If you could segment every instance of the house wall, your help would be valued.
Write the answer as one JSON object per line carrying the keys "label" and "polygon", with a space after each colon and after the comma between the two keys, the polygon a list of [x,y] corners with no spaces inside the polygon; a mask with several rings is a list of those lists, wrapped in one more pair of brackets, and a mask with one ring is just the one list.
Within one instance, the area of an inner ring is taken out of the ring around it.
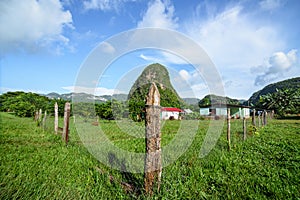
{"label": "house wall", "polygon": [[235,113],[232,114],[232,116],[243,118],[244,117],[249,118],[250,116],[250,109],[248,108],[239,108],[239,111]]}
{"label": "house wall", "polygon": [[225,108],[218,108],[212,109],[213,111],[213,113],[210,113],[209,108],[200,108],[200,115],[203,116],[208,116],[210,114],[218,116],[226,116],[227,114],[227,109]]}
{"label": "house wall", "polygon": [[161,114],[161,118],[164,120],[168,120],[171,116],[175,117],[173,118],[177,120],[179,119],[179,112],[162,111]]}
{"label": "house wall", "polygon": [[250,109],[248,108],[243,108],[242,111],[242,116],[247,118],[250,117]]}
{"label": "house wall", "polygon": [[200,108],[200,115],[203,116],[208,116],[209,114],[209,108]]}
{"label": "house wall", "polygon": [[227,108],[216,108],[216,115],[219,116],[226,116],[227,114]]}

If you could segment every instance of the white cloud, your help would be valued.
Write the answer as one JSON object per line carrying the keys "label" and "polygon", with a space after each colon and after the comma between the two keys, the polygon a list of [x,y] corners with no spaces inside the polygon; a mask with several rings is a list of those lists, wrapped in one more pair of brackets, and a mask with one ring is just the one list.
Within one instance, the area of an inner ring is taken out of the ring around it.
{"label": "white cloud", "polygon": [[107,42],[102,42],[99,47],[100,50],[105,53],[112,54],[117,50],[109,43]]}
{"label": "white cloud", "polygon": [[137,27],[140,28],[150,27],[161,28],[172,29],[176,29],[178,26],[177,22],[178,18],[175,17],[175,10],[173,5],[167,0],[163,1],[159,0],[154,0],[149,3],[148,6],[147,10],[144,14],[141,21],[139,22],[138,23]]}
{"label": "white cloud", "polygon": [[179,74],[183,79],[184,80],[188,81],[191,77],[191,75],[189,74],[190,73],[185,70],[183,69],[179,71]]}
{"label": "white cloud", "polygon": [[61,88],[70,92],[80,93],[84,93],[91,94],[98,96],[103,95],[110,95],[124,93],[126,92],[115,89],[110,89],[102,87],[97,87],[93,88],[80,86],[66,86]]}
{"label": "white cloud", "polygon": [[262,60],[273,52],[283,48],[284,47],[284,43],[277,30],[273,26],[260,25],[259,21],[256,20],[245,12],[243,12],[243,7],[239,5],[228,8],[222,12],[215,15],[208,19],[202,20],[198,17],[191,22],[187,23],[186,28],[186,32],[201,45],[212,59],[213,62],[221,69],[234,69],[249,68],[252,66],[258,65]]}
{"label": "white cloud", "polygon": [[0,87],[0,94],[6,93],[7,92],[11,92],[22,91],[27,93],[31,92],[32,93],[43,94],[47,94],[51,92],[54,92],[52,91],[42,90],[30,89],[18,88],[14,88]]}
{"label": "white cloud", "polygon": [[268,11],[272,11],[278,9],[282,4],[281,0],[262,0],[259,4],[261,8],[262,9]]}
{"label": "white cloud", "polygon": [[158,51],[156,55],[155,53],[155,56],[153,56],[142,54],[139,57],[146,61],[149,61],[157,63],[166,64],[164,65],[173,64],[187,64],[187,62],[179,57],[173,54],[169,53],[165,51],[156,50]]}
{"label": "white cloud", "polygon": [[198,71],[194,70],[192,71],[188,71],[184,69],[181,69],[178,73],[178,77],[175,77],[174,83],[176,86],[178,90],[179,95],[183,97],[187,97],[202,98],[209,93],[210,93],[208,85],[205,82],[202,78]]}
{"label": "white cloud", "polygon": [[64,10],[60,1],[58,0],[25,0],[21,1],[17,0],[5,0],[0,2],[0,39],[1,53],[5,53],[9,51],[19,50],[20,49],[28,51],[34,51],[40,47],[51,45],[57,42],[61,45],[65,45],[70,41],[63,34],[63,29],[67,26],[73,28],[72,23],[72,16],[70,12]]}
{"label": "white cloud", "polygon": [[265,85],[265,84],[278,78],[283,76],[285,72],[289,71],[297,62],[297,50],[293,49],[286,54],[283,52],[277,52],[272,55],[268,60],[267,66],[263,65],[259,66],[265,69],[264,73],[257,76],[255,80],[255,85]]}
{"label": "white cloud", "polygon": [[83,2],[84,8],[87,10],[93,10],[91,9],[106,11],[110,11],[112,10],[119,11],[119,10],[123,3],[129,2],[132,1],[136,1],[134,0],[87,0]]}
{"label": "white cloud", "polygon": [[165,62],[163,60],[158,57],[160,56],[152,56],[141,54],[139,57],[144,60],[147,61],[158,63],[164,64],[163,63]]}
{"label": "white cloud", "polygon": [[84,8],[88,10],[91,9],[109,10],[116,9],[117,3],[117,1],[103,0],[92,0],[88,1],[84,1],[83,3],[84,5]]}

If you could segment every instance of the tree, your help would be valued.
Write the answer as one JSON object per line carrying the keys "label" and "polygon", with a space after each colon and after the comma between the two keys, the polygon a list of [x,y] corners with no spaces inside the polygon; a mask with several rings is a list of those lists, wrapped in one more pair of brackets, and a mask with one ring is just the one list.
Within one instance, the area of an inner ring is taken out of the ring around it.
{"label": "tree", "polygon": [[107,101],[107,102],[99,104],[96,104],[96,108],[95,106],[96,111],[96,115],[100,117],[102,119],[112,119],[113,117],[112,106],[111,101]]}

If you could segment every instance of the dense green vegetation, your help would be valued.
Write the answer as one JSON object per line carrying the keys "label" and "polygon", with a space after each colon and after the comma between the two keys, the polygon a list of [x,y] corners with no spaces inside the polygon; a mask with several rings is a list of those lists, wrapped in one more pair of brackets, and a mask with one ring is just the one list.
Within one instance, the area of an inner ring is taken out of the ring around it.
{"label": "dense green vegetation", "polygon": [[15,115],[22,117],[30,117],[34,116],[34,113],[40,109],[45,110],[49,113],[54,113],[54,106],[55,102],[57,102],[59,107],[59,115],[63,117],[64,110],[65,100],[59,99],[53,100],[46,97],[31,92],[27,93],[19,91],[20,92],[8,92],[4,94],[0,95],[0,111],[9,112],[14,112]]}
{"label": "dense green vegetation", "polygon": [[[153,197],[146,197],[141,189],[143,184],[143,174],[137,174],[123,173],[109,168],[100,163],[90,155],[80,141],[72,122],[70,129],[70,141],[67,146],[61,141],[61,137],[50,132],[44,131],[29,118],[20,118],[8,113],[0,113],[0,199],[130,199],[134,198],[143,199],[295,199],[299,198],[300,189],[300,120],[275,120],[269,121],[266,127],[258,129],[256,133],[249,133],[246,141],[242,142],[242,120],[233,120],[231,125],[232,135],[232,150],[228,153],[226,139],[226,126],[214,150],[207,156],[200,160],[199,156],[200,149],[210,121],[200,121],[198,131],[191,146],[177,161],[163,169],[161,191],[154,193]],[[126,134],[126,130],[122,130],[117,126],[116,121],[100,121],[101,127],[111,141],[121,148],[137,152],[144,152],[144,140]],[[180,121],[165,121],[162,131],[162,146],[167,145],[175,135],[180,125]],[[198,121],[190,121],[195,124]],[[130,187],[123,183],[128,183]]]}
{"label": "dense green vegetation", "polygon": [[259,101],[261,96],[270,94],[275,93],[276,93],[276,90],[295,89],[299,89],[300,87],[300,77],[295,78],[289,79],[286,80],[271,84],[270,84],[266,86],[262,89],[252,94],[247,103],[247,104],[252,105],[256,105]]}
{"label": "dense green vegetation", "polygon": [[220,104],[229,104],[238,105],[240,104],[239,100],[235,99],[232,99],[228,97],[224,97],[211,94],[210,95],[206,95],[204,98],[199,101],[198,106],[200,107],[209,105],[218,103],[218,104],[222,103]]}
{"label": "dense green vegetation", "polygon": [[261,96],[259,102],[257,103],[257,107],[259,107],[270,110],[274,110],[280,117],[284,117],[287,114],[296,114],[300,113],[300,88],[296,89],[290,89],[280,90],[276,89],[276,92]]}

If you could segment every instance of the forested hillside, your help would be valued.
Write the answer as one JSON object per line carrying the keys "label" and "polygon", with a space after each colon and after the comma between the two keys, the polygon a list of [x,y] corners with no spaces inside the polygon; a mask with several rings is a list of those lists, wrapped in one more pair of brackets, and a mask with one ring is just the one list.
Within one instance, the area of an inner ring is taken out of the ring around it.
{"label": "forested hillside", "polygon": [[261,96],[274,93],[277,91],[275,90],[295,89],[300,88],[300,77],[298,77],[296,78],[288,79],[286,80],[271,84],[270,84],[266,86],[262,89],[252,94],[248,101],[249,101],[249,105],[255,105],[259,102],[260,96]]}

